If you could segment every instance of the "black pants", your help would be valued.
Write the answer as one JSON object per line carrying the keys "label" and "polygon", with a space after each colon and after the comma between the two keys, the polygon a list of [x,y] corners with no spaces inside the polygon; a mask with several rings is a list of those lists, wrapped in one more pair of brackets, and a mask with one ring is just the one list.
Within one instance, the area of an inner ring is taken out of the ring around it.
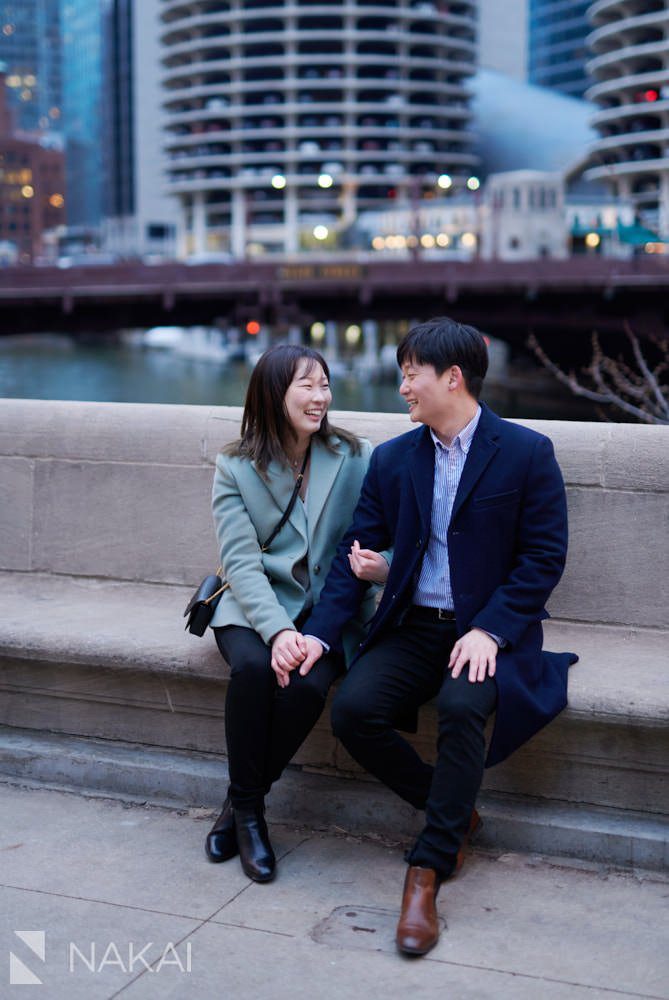
{"label": "black pants", "polygon": [[[454,622],[415,622],[409,614],[403,624],[394,628],[354,664],[336,694],[332,709],[333,730],[355,760],[409,803],[427,813],[425,826],[407,857],[409,864],[435,869],[442,880],[454,871],[457,852],[467,829],[483,774],[485,751],[484,725],[496,706],[497,690],[494,679],[487,676],[484,682],[469,683],[467,667],[455,681],[446,666],[456,635]],[[423,761],[414,749],[394,728],[403,716],[436,696],[438,712],[437,760],[434,768]]]}
{"label": "black pants", "polygon": [[271,650],[252,629],[238,626],[214,628],[217,644],[231,671],[225,706],[225,721],[230,780],[230,795],[233,807],[241,808],[258,805],[296,752],[321,715],[329,689],[333,681],[344,669],[343,659],[336,655],[327,655],[318,660],[307,676],[301,678],[297,670],[292,671],[289,685],[284,689],[279,687],[271,665]]}

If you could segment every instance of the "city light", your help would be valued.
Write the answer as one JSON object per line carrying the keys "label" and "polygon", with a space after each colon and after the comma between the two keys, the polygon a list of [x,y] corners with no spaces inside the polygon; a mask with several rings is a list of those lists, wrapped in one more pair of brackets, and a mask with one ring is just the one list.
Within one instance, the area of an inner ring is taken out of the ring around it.
{"label": "city light", "polygon": [[329,230],[326,226],[322,225],[316,225],[313,230],[313,235],[317,240],[322,241],[327,239],[329,235]]}
{"label": "city light", "polygon": [[450,175],[445,173],[440,175],[437,180],[437,183],[440,188],[445,190],[449,189],[452,185],[452,179]]}
{"label": "city light", "polygon": [[448,247],[450,244],[450,238],[447,234],[442,232],[437,235],[436,240],[437,245],[441,247]]}
{"label": "city light", "polygon": [[471,249],[475,248],[477,241],[476,235],[471,232],[466,232],[461,235],[460,241],[461,245],[466,249]]}
{"label": "city light", "polygon": [[323,322],[317,321],[312,324],[310,330],[310,335],[312,340],[319,342],[324,339],[326,331],[325,325]]}
{"label": "city light", "polygon": [[328,173],[321,173],[318,179],[318,183],[319,187],[324,188],[330,188],[333,183],[333,177]]}
{"label": "city light", "polygon": [[593,249],[599,246],[600,242],[601,242],[599,234],[595,232],[588,232],[585,237],[585,245],[589,248]]}
{"label": "city light", "polygon": [[362,333],[360,325],[352,324],[347,327],[345,331],[344,336],[346,343],[353,346],[359,342]]}
{"label": "city light", "polygon": [[286,177],[281,174],[274,174],[271,180],[272,187],[278,190],[285,188],[286,184]]}
{"label": "city light", "polygon": [[434,236],[430,234],[426,233],[421,236],[420,240],[421,246],[426,249],[430,249],[434,247],[436,242]]}
{"label": "city light", "polygon": [[389,249],[404,249],[407,244],[407,238],[400,234],[390,234],[385,239],[385,246]]}
{"label": "city light", "polygon": [[385,241],[384,237],[380,236],[375,236],[372,241],[372,245],[373,249],[377,250],[381,250],[385,248]]}
{"label": "city light", "polygon": [[250,335],[255,336],[259,334],[261,328],[259,323],[254,320],[249,320],[246,325],[246,332]]}
{"label": "city light", "polygon": [[480,180],[474,176],[470,176],[467,181],[467,188],[472,191],[477,191],[480,187]]}
{"label": "city light", "polygon": [[33,197],[35,192],[34,193],[34,189],[31,185],[27,184],[21,188],[21,194],[24,198],[28,199]]}
{"label": "city light", "polygon": [[49,203],[52,207],[59,208],[64,205],[64,199],[63,194],[55,193],[49,197]]}

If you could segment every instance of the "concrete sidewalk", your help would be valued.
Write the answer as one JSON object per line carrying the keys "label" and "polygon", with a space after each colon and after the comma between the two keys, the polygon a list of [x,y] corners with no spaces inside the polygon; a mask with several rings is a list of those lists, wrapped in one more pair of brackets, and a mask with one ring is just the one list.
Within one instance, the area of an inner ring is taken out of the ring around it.
{"label": "concrete sidewalk", "polygon": [[[0,996],[54,1000],[234,998],[238,1000],[356,1000],[364,997],[459,1000],[593,1000],[618,997],[669,998],[669,879],[655,873],[613,871],[594,865],[527,855],[472,852],[460,876],[442,888],[438,904],[446,926],[438,947],[423,960],[397,956],[393,940],[405,867],[400,846],[279,826],[271,828],[279,863],[276,881],[258,886],[246,880],[236,859],[215,867],[204,858],[203,841],[214,814],[200,810],[187,813],[42,788],[1,785],[0,869],[2,966]],[[44,985],[26,985],[32,974]]]}

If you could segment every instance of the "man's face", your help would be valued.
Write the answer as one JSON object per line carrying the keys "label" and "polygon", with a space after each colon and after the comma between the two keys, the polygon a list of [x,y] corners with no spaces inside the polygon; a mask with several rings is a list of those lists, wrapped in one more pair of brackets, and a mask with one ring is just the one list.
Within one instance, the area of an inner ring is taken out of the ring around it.
{"label": "man's face", "polygon": [[399,391],[409,406],[410,420],[432,426],[438,426],[449,414],[451,407],[451,401],[448,388],[452,373],[452,368],[446,369],[439,377],[432,365],[419,364],[410,360],[402,365],[402,380]]}

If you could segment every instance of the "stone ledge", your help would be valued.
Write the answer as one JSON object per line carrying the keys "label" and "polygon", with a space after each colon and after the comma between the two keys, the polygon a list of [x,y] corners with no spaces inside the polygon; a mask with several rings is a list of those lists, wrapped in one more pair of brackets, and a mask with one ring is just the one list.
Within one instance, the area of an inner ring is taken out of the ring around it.
{"label": "stone ledge", "polygon": [[[115,671],[147,672],[193,680],[224,681],[228,673],[209,632],[201,640],[183,631],[183,611],[192,589],[167,585],[139,584],[88,578],[5,572],[0,574],[0,601],[4,618],[0,640],[0,659],[33,660],[44,663],[79,664]],[[545,624],[545,644],[549,649],[577,651],[581,660],[571,669],[568,717],[628,725],[669,726],[669,631],[551,620]]]}
{"label": "stone ledge", "polygon": [[[116,742],[50,735],[0,727],[0,782],[34,784],[179,808],[203,805],[217,811],[228,779],[225,759],[215,754],[198,754]],[[669,842],[666,821],[637,812],[604,809],[483,792],[479,804],[484,823],[475,843],[494,850],[528,851],[568,855],[602,863],[662,870],[669,865]],[[311,774],[290,766],[268,799],[268,815],[272,821],[304,824],[316,829],[347,831],[353,834],[410,842],[422,825],[422,816],[372,779],[354,781],[345,778]]]}

